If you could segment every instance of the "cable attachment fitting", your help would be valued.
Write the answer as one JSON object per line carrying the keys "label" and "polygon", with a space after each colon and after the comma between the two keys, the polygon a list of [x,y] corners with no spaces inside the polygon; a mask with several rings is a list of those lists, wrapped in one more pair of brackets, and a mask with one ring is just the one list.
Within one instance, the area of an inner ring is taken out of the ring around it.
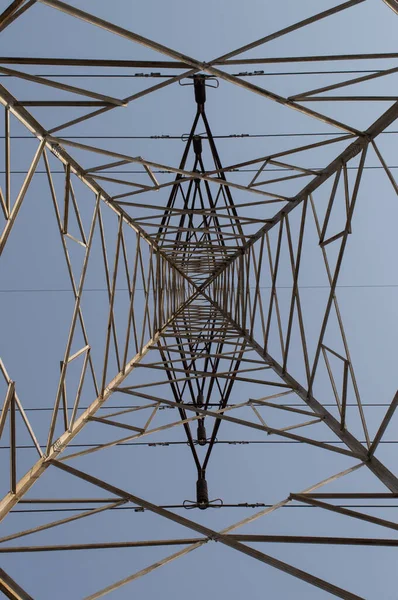
{"label": "cable attachment fitting", "polygon": [[184,508],[189,509],[198,508],[204,510],[210,507],[213,508],[218,508],[223,505],[223,501],[220,498],[209,501],[207,481],[203,476],[199,476],[196,484],[197,498],[196,502],[186,500],[183,502]]}
{"label": "cable attachment fitting", "polygon": [[194,75],[194,87],[195,99],[196,103],[200,106],[204,105],[206,101],[206,90],[205,77],[202,75]]}
{"label": "cable attachment fitting", "polygon": [[194,152],[197,157],[200,157],[202,153],[202,139],[199,135],[195,135],[193,138],[193,146]]}
{"label": "cable attachment fitting", "polygon": [[196,403],[198,408],[202,408],[204,404],[204,396],[202,392],[199,392],[197,398]]}
{"label": "cable attachment fitting", "polygon": [[[188,78],[193,80],[194,90],[195,96],[195,100],[198,105],[199,110],[204,109],[204,105],[206,101],[206,87],[219,88],[219,81],[214,77],[202,74],[196,74]],[[185,83],[180,81],[179,84],[183,86],[186,85],[193,85],[189,83]],[[214,85],[211,84],[214,83]]]}
{"label": "cable attachment fitting", "polygon": [[197,496],[197,504],[200,509],[204,509],[208,508],[209,503],[208,488],[206,479],[203,477],[199,477],[196,484]]}
{"label": "cable attachment fitting", "polygon": [[206,429],[204,423],[204,419],[200,419],[198,420],[197,433],[197,441],[200,446],[204,446],[207,444]]}

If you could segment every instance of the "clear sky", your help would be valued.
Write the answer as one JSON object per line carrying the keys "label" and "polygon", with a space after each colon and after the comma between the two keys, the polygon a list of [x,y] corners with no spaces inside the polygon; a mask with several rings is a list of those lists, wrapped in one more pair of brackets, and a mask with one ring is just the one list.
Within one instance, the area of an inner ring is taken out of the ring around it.
{"label": "clear sky", "polygon": [[[52,407],[74,304],[42,158],[2,257],[0,276],[1,356],[41,444],[45,444],[51,412],[32,409]],[[396,390],[396,357],[398,281],[396,265],[397,197],[373,149],[369,149],[337,292],[371,438],[375,433]],[[204,62],[337,4],[335,0],[222,2],[218,0],[131,3],[78,0],[68,3]],[[224,422],[217,439],[268,442],[260,444],[216,444],[207,473],[210,498],[222,498],[225,504],[276,502],[356,463],[349,457],[301,444],[279,443],[283,439]],[[218,543],[211,543],[108,595],[114,600],[166,597],[178,600],[263,598],[317,600],[333,596]],[[192,88],[175,83],[128,105],[59,132],[58,136],[167,165],[178,167],[196,110]],[[228,137],[215,140],[223,165],[231,165],[341,133],[337,128],[221,80],[217,89],[207,89],[206,113],[214,135],[262,134],[276,137]],[[168,547],[2,555],[1,566],[37,600],[80,599],[180,549]],[[75,19],[38,2],[0,35],[0,56],[94,58],[163,60],[167,57]],[[78,459],[71,464],[158,505],[195,499],[196,471],[187,445],[119,446]],[[244,57],[303,56],[396,51],[397,16],[380,0],[367,0],[360,5],[250,51]],[[366,598],[396,599],[394,548],[276,544],[250,545]],[[197,536],[187,529],[146,511],[116,510],[7,543],[11,545],[59,544]],[[361,75],[360,71],[397,67],[397,59],[228,66],[227,73],[262,70],[264,74],[243,79],[285,97]],[[288,506],[237,531],[243,533],[397,538],[394,531],[311,508]],[[299,284],[310,358],[314,355],[328,294],[328,282],[309,205]],[[43,75],[119,99],[130,95],[166,79],[121,77],[144,69],[30,66],[4,66]],[[99,231],[96,227],[82,303],[94,364],[100,368],[106,332],[108,300]],[[394,103],[390,101],[311,102],[304,105],[363,131]],[[110,496],[51,467],[35,485],[26,498]],[[11,120],[11,195],[15,198],[39,142],[13,116]],[[254,513],[252,508],[227,508],[177,512],[218,531]],[[19,100],[69,100],[76,96],[11,77],[1,77],[0,82]],[[346,140],[285,159],[307,169],[322,169],[349,144]],[[1,536],[70,515],[66,513],[13,513],[1,524]],[[387,491],[365,467],[328,487],[328,491]],[[277,284],[285,332],[293,283],[285,236]],[[47,130],[92,110],[85,108],[27,108]],[[337,93],[395,96],[396,73]],[[73,445],[104,443],[124,434],[93,422],[73,441]],[[231,397],[231,404],[271,394],[273,387],[237,381]],[[87,234],[94,208],[94,195],[75,177],[73,183]],[[393,174],[397,173],[396,146],[398,124],[376,141]],[[304,372],[298,328],[295,321],[289,361],[289,371],[304,385]],[[118,275],[115,319],[122,337],[128,301],[126,276]],[[345,222],[344,189],[340,184],[328,231],[330,236],[341,231]],[[333,404],[334,397],[323,362],[313,392],[323,404]],[[117,229],[117,216],[104,204],[102,214],[110,258],[113,254]],[[66,148],[85,169],[108,161],[106,157],[75,148]],[[139,165],[127,164],[118,169],[118,178],[148,184],[147,176]],[[268,186],[270,192],[293,197],[309,179],[305,178]],[[396,444],[381,444],[376,455],[395,473]],[[18,449],[18,477],[22,476],[37,458],[34,449]],[[360,441],[365,440],[357,408],[351,405],[346,416],[349,428]],[[327,346],[344,352],[334,312],[326,336]],[[319,424],[298,432],[318,440],[337,441],[325,425]],[[6,474],[0,485],[2,494],[7,492],[9,430],[1,440],[0,459]],[[185,441],[181,426],[144,439],[151,442]],[[302,416],[281,417],[277,411],[263,412],[274,428],[299,423]],[[324,217],[333,179],[313,195],[317,210]],[[62,199],[64,180],[60,162],[50,156],[56,194]],[[166,205],[168,188],[136,197],[138,202]],[[280,207],[272,204],[253,208],[243,214],[260,219],[270,218]],[[271,281],[269,267],[264,263],[261,278],[262,301],[268,306]],[[81,358],[69,370],[67,385],[71,398],[78,385]],[[81,247],[67,241],[74,270],[79,273],[83,256]],[[136,242],[136,234],[124,226],[127,252],[132,266]],[[366,509],[369,513],[396,522],[398,508]],[[247,186],[254,174],[243,170],[229,174],[229,181]],[[159,412],[153,425],[160,426],[177,419],[174,409]],[[148,382],[148,369],[136,369],[128,379],[129,385]],[[278,331],[271,328],[269,352],[280,361]],[[292,237],[297,243],[301,208],[291,214]],[[351,160],[347,183],[353,191],[359,158]],[[145,299],[140,281],[135,310],[141,321]],[[132,405],[128,396],[114,394],[108,406]],[[88,383],[83,390],[82,405],[87,406],[96,396]],[[125,191],[124,185],[102,182],[110,196]],[[245,191],[233,190],[235,203],[257,199]],[[5,190],[4,149],[0,143],[0,186]],[[331,357],[338,387],[342,385],[341,365]],[[384,439],[397,442],[395,417]],[[330,264],[335,265],[338,245],[328,245]],[[22,426],[17,441],[20,446],[31,444]],[[146,214],[145,208],[126,209],[134,219]],[[173,179],[170,173],[156,173],[160,184]],[[276,227],[269,236],[274,257],[277,239]],[[116,374],[116,360],[111,356],[108,380]],[[270,179],[281,174],[269,165],[264,173]],[[204,144],[204,161],[212,169],[209,148]],[[82,335],[78,331],[72,351],[82,347]],[[356,403],[350,379],[347,403]],[[247,408],[235,415],[256,420]],[[261,338],[261,326],[257,318],[254,336]],[[146,416],[125,421],[140,426]],[[156,350],[143,363],[160,359]],[[159,387],[157,391],[172,400],[171,392]],[[149,251],[143,246],[144,263],[148,265]],[[176,139],[147,139],[151,136],[171,136]],[[3,114],[0,118],[0,136],[4,136]],[[153,68],[152,72],[171,73],[168,69]],[[74,235],[78,236],[77,222],[71,222]],[[7,387],[0,383],[1,399]],[[10,3],[0,0],[1,11]],[[192,153],[186,167],[193,167]]]}

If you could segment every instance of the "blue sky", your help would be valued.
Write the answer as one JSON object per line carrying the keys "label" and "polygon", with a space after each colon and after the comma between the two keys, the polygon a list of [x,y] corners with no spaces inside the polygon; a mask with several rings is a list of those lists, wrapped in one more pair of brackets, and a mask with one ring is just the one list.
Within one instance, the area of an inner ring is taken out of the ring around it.
{"label": "blue sky", "polygon": [[[1,304],[2,358],[26,409],[53,406],[73,305],[73,300],[42,159],[3,255],[0,292]],[[395,223],[398,213],[395,193],[383,169],[365,169],[337,292],[362,401],[366,404],[389,404],[396,390],[397,292]],[[81,1],[69,3],[204,62],[333,5],[337,2],[234,2],[148,2],[136,8],[124,0],[110,2]],[[211,499],[221,497],[225,503],[274,503],[354,464],[351,458],[302,444],[275,443],[277,438],[224,422],[218,440],[263,440],[269,444],[217,444],[207,474]],[[321,599],[331,595],[219,544],[209,544],[109,595],[116,600],[129,599],[133,593],[149,599],[165,593],[178,600],[218,596],[232,600],[250,597]],[[196,110],[192,88],[175,84],[90,121],[60,131],[59,136],[176,167],[186,144],[182,139],[127,139],[122,136],[182,135],[189,132]],[[36,599],[81,599],[175,551],[177,547],[4,555],[2,566]],[[1,34],[2,56],[30,56],[164,60],[159,53],[105,32],[38,3]],[[188,446],[119,446],[83,457],[72,464],[154,503],[175,504],[194,497],[196,474]],[[380,0],[368,0],[358,6],[247,53],[245,57],[290,56],[396,51],[396,15]],[[393,549],[377,548],[257,544],[258,549],[367,598],[396,596]],[[214,134],[320,134],[310,140],[322,141],[337,129],[221,80],[218,89],[207,89],[206,112]],[[20,540],[20,544],[48,544],[196,536],[187,529],[147,512],[115,510]],[[396,538],[392,531],[309,508],[283,508],[243,528],[242,533],[387,537]],[[268,75],[246,79],[285,97],[347,78],[347,74],[318,74],[322,70],[391,68],[397,65],[394,60],[358,61],[259,65]],[[308,215],[299,284],[310,355],[314,353],[328,293],[327,279],[312,214]],[[96,227],[82,305],[95,363],[99,368],[105,336],[108,302],[99,231]],[[157,78],[76,78],[96,70],[79,67],[9,66],[32,74],[62,75],[71,84],[122,98],[158,82]],[[233,138],[216,140],[219,154],[225,165],[275,153],[308,141],[306,137]],[[367,128],[392,102],[318,102],[305,105],[361,130]],[[104,497],[102,492],[55,469],[49,469],[26,497]],[[18,190],[39,142],[12,116],[11,135],[31,137],[12,140],[12,195]],[[253,509],[228,508],[179,513],[219,530],[253,513]],[[69,99],[71,95],[13,78],[0,80],[18,99]],[[330,491],[386,491],[365,467],[329,486]],[[12,513],[2,524],[3,535],[50,521],[69,513]],[[298,165],[321,170],[350,142],[341,142],[299,154]],[[284,237],[278,294],[285,323],[288,315],[292,282],[287,245]],[[88,109],[31,108],[32,115],[47,128],[82,114]],[[94,196],[75,176],[73,180],[86,233],[94,210]],[[116,437],[105,426],[91,422],[73,443],[103,443]],[[395,95],[396,74],[358,86],[358,94]],[[270,393],[270,386],[236,382],[231,399],[233,403]],[[304,375],[296,323],[288,363],[291,373],[302,383]],[[117,327],[123,332],[128,301],[125,276],[117,279]],[[101,208],[110,258],[115,245],[117,217],[106,205]],[[41,444],[45,444],[51,411],[32,411],[28,413]],[[313,391],[322,403],[331,404],[334,398],[323,364]],[[388,164],[395,167],[395,133],[381,135],[376,142]],[[105,157],[67,146],[68,152],[86,168],[108,161]],[[331,217],[330,236],[345,226],[343,190],[338,188],[339,204]],[[387,407],[369,406],[365,410],[371,436],[376,432]],[[333,180],[328,181],[313,196],[320,215],[324,215]],[[18,450],[18,476],[22,476],[35,460],[34,449]],[[395,444],[380,445],[377,455],[393,471],[396,464]],[[326,338],[329,345],[339,352],[343,349],[334,314]],[[151,436],[153,442],[185,440],[182,427]],[[357,408],[349,407],[347,420],[355,436],[364,441]],[[120,168],[119,177],[147,183],[145,174],[130,173],[141,169],[132,164]],[[269,190],[294,196],[304,184],[300,178]],[[63,180],[60,162],[51,155],[56,193],[62,198]],[[167,189],[140,196],[143,203],[167,203]],[[272,205],[251,208],[247,215],[268,219],[277,209]],[[269,303],[270,271],[264,264],[261,281],[264,304]],[[73,267],[78,274],[82,259],[81,248],[68,241]],[[316,440],[337,440],[322,423],[310,431]],[[290,216],[293,239],[297,240],[302,209],[298,208]],[[163,410],[156,416],[156,426],[174,421],[176,410]],[[272,327],[269,352],[278,360],[280,351],[277,330]],[[136,234],[124,227],[129,258],[135,254]],[[147,381],[147,369],[136,369],[127,381],[131,385]],[[247,186],[253,173],[231,172],[230,181]],[[77,386],[80,361],[70,370],[68,385],[71,395]],[[394,522],[397,508],[365,509]],[[141,288],[137,290],[136,317],[141,320],[145,297]],[[129,397],[115,393],[108,406],[130,405]],[[81,400],[85,407],[95,398],[88,382]],[[348,180],[352,191],[359,159],[352,160]],[[370,147],[366,167],[380,167],[376,154]],[[279,415],[270,412],[269,418],[275,428],[285,425]],[[249,201],[247,192],[233,191],[236,203]],[[396,417],[387,431],[386,439],[395,440]],[[258,69],[245,66],[225,67],[231,73]],[[120,193],[120,186],[103,183],[109,194]],[[332,266],[338,253],[332,244],[327,249]],[[145,215],[145,209],[127,209],[133,218]],[[26,445],[28,437],[21,427],[17,443]],[[8,452],[1,448],[0,459],[7,469]],[[269,236],[274,253],[277,232],[275,227]],[[109,364],[110,378],[117,372],[114,357]],[[159,173],[159,182],[171,181],[173,175]],[[342,371],[335,362],[336,378],[341,386]],[[253,419],[247,407],[236,416]],[[74,342],[76,351],[83,343],[79,331]],[[301,70],[312,74],[274,75]],[[143,245],[144,261],[148,265],[149,249]],[[212,159],[206,145],[204,152],[206,164]],[[8,490],[8,475],[2,483],[2,493]],[[350,383],[348,401],[356,402]],[[258,319],[254,335],[262,337]],[[113,74],[128,74],[127,70],[115,69]],[[6,431],[3,445],[10,442]]]}

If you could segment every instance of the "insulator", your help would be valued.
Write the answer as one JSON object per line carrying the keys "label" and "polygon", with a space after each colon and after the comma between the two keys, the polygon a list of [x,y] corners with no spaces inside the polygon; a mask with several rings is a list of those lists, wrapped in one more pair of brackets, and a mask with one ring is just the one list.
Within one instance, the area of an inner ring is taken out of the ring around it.
{"label": "insulator", "polygon": [[193,145],[194,153],[198,156],[200,156],[202,153],[202,138],[199,136],[194,136],[193,139]]}
{"label": "insulator", "polygon": [[197,406],[200,408],[202,408],[204,403],[204,398],[203,393],[200,392],[197,397]]}
{"label": "insulator", "polygon": [[205,478],[199,478],[196,485],[197,491],[197,504],[199,508],[203,510],[207,508],[209,506],[209,502],[207,482]]}
{"label": "insulator", "polygon": [[198,421],[197,434],[197,440],[199,445],[203,446],[207,444],[206,428],[205,427],[203,418]]}
{"label": "insulator", "polygon": [[194,85],[195,99],[198,105],[204,105],[206,101],[205,80],[203,76],[194,76]]}

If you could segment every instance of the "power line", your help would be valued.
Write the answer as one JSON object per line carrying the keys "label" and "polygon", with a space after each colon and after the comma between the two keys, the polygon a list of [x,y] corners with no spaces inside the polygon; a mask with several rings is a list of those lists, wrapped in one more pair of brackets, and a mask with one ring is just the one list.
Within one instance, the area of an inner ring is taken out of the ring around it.
{"label": "power line", "polygon": [[[37,288],[17,289],[10,288],[0,290],[0,293],[72,293],[72,289],[64,288]],[[362,289],[371,288],[398,288],[398,284],[351,284],[347,285],[341,284],[343,285],[337,285],[336,288],[345,289],[357,288]],[[299,285],[299,289],[330,289],[330,286],[326,285]],[[83,290],[83,292],[109,292],[108,288],[88,288]],[[276,286],[276,289],[292,289],[292,286]],[[258,286],[258,289],[272,289],[272,286]],[[116,291],[129,291],[129,288],[116,288]],[[144,288],[134,288],[138,291],[144,291]],[[257,287],[253,285],[248,287],[253,290]]]}
{"label": "power line", "polygon": [[[261,134],[239,133],[213,135],[213,139],[230,139],[253,138],[304,137],[325,136],[336,137],[341,136],[341,132],[299,132],[297,133],[271,133]],[[121,135],[117,136],[105,135],[85,135],[63,136],[63,139],[133,139],[156,140],[181,140],[184,134],[180,135],[176,134],[158,134],[156,135]],[[29,135],[17,135],[15,136],[10,136],[10,139],[25,139],[36,140],[36,137]],[[397,134],[398,130],[394,130],[390,131],[383,131],[378,135],[386,135]],[[203,139],[208,139],[207,135],[204,134],[200,136]],[[4,139],[4,135],[0,135],[0,139]]]}
{"label": "power line", "polygon": [[[24,408],[25,412],[30,411],[53,411],[55,407],[33,407],[29,408]],[[371,407],[389,407],[391,403],[361,403],[362,406]],[[285,403],[280,405],[284,407],[302,407],[303,405],[299,403],[291,403],[287,404]],[[131,406],[121,405],[119,406],[112,406],[112,409],[121,409],[138,408],[135,406]],[[158,410],[176,410],[178,407],[170,406],[161,406]],[[346,407],[358,407],[357,403],[346,403]],[[219,408],[219,403],[209,403],[208,406]],[[336,404],[331,404],[326,403],[322,405],[325,407],[336,407]],[[82,406],[77,409],[82,411],[86,410],[90,407],[86,406]],[[98,410],[107,410],[110,408],[107,406],[101,406]]]}
{"label": "power line", "polygon": [[[101,174],[130,174],[147,175],[146,171],[140,170],[102,170]],[[225,173],[257,173],[259,169],[252,169],[235,168],[231,169],[225,169]],[[295,170],[291,168],[270,168],[263,172],[267,174],[275,172],[282,172],[287,173]],[[384,166],[364,166],[362,170],[384,170]],[[153,173],[160,174],[174,174],[174,172],[167,170],[152,170]],[[24,175],[28,174],[26,170],[11,170],[10,174],[20,174]],[[65,175],[65,170],[53,170],[51,175],[60,174]],[[323,167],[307,167],[308,170],[321,171]],[[357,166],[347,166],[347,170],[357,171],[359,167]],[[387,168],[391,170],[398,169],[398,165],[387,165]],[[35,174],[45,175],[47,172],[43,170],[36,170]],[[7,172],[0,169],[0,174],[4,174]]]}
{"label": "power line", "polygon": [[[102,73],[98,74],[90,73],[40,73],[28,74],[36,77],[57,78],[61,78],[65,79],[72,78],[125,78],[129,79],[140,78],[174,78],[175,74],[170,73],[152,72],[149,73],[139,72],[137,73]],[[312,75],[335,74],[354,74],[367,73],[371,74],[382,73],[384,69],[370,69],[366,70],[352,69],[346,69],[344,70],[331,70],[309,71],[288,71],[266,72],[264,70],[246,71],[231,74],[232,76],[239,77],[284,76]],[[16,76],[13,74],[0,74],[0,78],[11,78]]]}
{"label": "power line", "polygon": [[[42,513],[65,512],[81,512],[90,510],[91,507],[82,507],[78,508],[34,509],[12,509],[9,514],[24,513]],[[237,503],[233,504],[213,505],[209,504],[208,508],[218,509],[225,508],[271,508],[274,504],[256,503]],[[340,508],[398,508],[398,505],[366,504],[334,504],[333,506]],[[138,513],[147,511],[147,509],[133,506],[122,506],[111,508],[108,510],[131,510]],[[295,505],[287,504],[280,507],[281,508],[308,508],[313,509],[318,508],[315,506],[300,504]],[[181,504],[177,505],[163,505],[158,508],[166,509],[186,509],[186,505]],[[194,505],[189,506],[189,508],[194,509],[199,508]]]}
{"label": "power line", "polygon": [[[307,442],[292,440],[270,440],[215,440],[214,444],[223,445],[257,445],[302,444],[306,444]],[[167,441],[165,442],[129,442],[115,443],[115,446],[136,446],[157,447],[180,446],[186,446],[190,443],[186,441]],[[82,444],[69,444],[67,448],[95,448],[101,446],[101,443]],[[344,441],[338,440],[316,440],[316,441],[324,444],[345,445]],[[16,446],[16,449],[34,449],[37,447],[33,445],[20,445]],[[381,440],[378,444],[398,444],[398,440]],[[0,450],[10,450],[10,445],[0,446]],[[366,445],[366,440],[364,440],[359,442]],[[40,447],[44,449],[47,447],[43,445]]]}

